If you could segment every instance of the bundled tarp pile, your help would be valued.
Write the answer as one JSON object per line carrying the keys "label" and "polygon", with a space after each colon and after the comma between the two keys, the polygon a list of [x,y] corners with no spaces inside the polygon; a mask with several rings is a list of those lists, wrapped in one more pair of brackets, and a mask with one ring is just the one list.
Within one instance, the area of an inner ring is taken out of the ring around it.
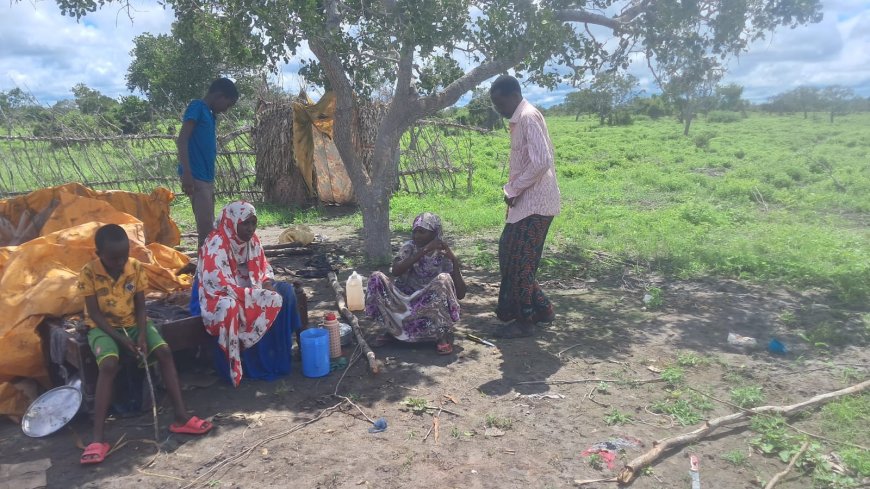
{"label": "bundled tarp pile", "polygon": [[76,294],[76,283],[80,269],[95,257],[94,234],[100,226],[111,223],[121,225],[126,231],[131,241],[130,255],[143,263],[149,278],[149,289],[165,293],[190,287],[190,275],[176,276],[175,272],[188,263],[189,258],[172,248],[180,243],[180,233],[169,214],[169,203],[175,198],[170,190],[159,188],[148,194],[117,191],[98,192],[78,184],[67,185],[38,190],[26,195],[0,201],[0,334],[0,415],[20,415],[34,398],[33,380],[48,387],[48,376],[37,328],[46,316],[60,317],[80,313],[83,309],[83,301]]}

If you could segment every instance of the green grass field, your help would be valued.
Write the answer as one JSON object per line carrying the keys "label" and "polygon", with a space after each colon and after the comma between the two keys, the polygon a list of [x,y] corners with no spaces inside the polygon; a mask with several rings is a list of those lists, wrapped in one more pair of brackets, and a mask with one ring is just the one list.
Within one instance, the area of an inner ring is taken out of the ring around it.
{"label": "green grass field", "polygon": [[[819,287],[832,291],[839,299],[856,304],[870,297],[870,140],[866,136],[870,113],[841,117],[831,124],[820,113],[807,119],[750,114],[749,118],[731,123],[710,123],[698,119],[689,137],[681,136],[682,127],[671,119],[640,120],[626,127],[599,127],[594,120],[554,117],[547,119],[556,150],[556,162],[563,201],[562,215],[555,219],[548,243],[561,262],[544,262],[552,269],[573,271],[595,251],[602,251],[675,278],[729,277],[785,284],[800,288]],[[475,167],[472,192],[435,193],[424,196],[398,194],[393,198],[391,219],[395,230],[407,230],[413,216],[424,210],[436,211],[445,220],[448,236],[481,236],[478,250],[459,250],[464,255],[492,265],[491,251],[482,251],[497,238],[505,214],[500,189],[507,176],[508,133],[471,136]],[[309,222],[324,218],[318,210],[286,210],[271,206],[261,211],[263,225]],[[183,198],[172,209],[180,224],[190,226],[193,219]],[[361,226],[358,213],[344,220]]]}

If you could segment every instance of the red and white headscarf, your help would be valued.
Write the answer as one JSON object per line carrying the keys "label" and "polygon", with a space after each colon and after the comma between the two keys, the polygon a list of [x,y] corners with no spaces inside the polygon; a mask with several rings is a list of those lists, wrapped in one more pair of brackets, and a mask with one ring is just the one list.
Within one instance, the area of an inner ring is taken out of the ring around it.
{"label": "red and white headscarf", "polygon": [[[203,321],[208,333],[218,337],[219,346],[227,354],[233,383],[236,387],[242,379],[241,349],[250,347],[257,343],[272,325],[282,306],[282,299],[279,293],[262,288],[265,281],[273,279],[273,273],[256,233],[247,243],[238,237],[238,225],[257,214],[252,204],[238,200],[224,207],[214,229],[207,238],[200,251],[197,273],[199,281],[199,297]],[[247,273],[243,273],[242,264],[246,265]]]}

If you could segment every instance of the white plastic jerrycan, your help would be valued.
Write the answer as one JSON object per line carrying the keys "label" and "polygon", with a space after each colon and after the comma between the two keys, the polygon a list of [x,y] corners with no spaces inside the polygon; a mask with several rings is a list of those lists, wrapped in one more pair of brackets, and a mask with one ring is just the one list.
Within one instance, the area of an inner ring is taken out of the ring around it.
{"label": "white plastic jerrycan", "polygon": [[346,285],[346,290],[347,306],[350,311],[359,311],[364,310],[364,301],[363,278],[354,270],[347,280]]}

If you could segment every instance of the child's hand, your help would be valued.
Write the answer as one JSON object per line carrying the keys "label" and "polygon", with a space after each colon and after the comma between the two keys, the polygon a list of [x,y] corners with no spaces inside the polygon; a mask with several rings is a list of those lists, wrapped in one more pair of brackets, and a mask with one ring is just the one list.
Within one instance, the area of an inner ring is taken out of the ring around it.
{"label": "child's hand", "polygon": [[181,176],[182,191],[187,195],[192,196],[194,189],[194,180],[191,174],[186,173]]}
{"label": "child's hand", "polygon": [[133,353],[137,355],[138,355],[138,350],[137,346],[131,339],[127,338],[123,338],[123,346]]}
{"label": "child's hand", "polygon": [[145,332],[146,331],[141,331],[138,339],[138,343],[137,347],[139,352],[144,353],[148,352],[147,351],[147,338]]}

